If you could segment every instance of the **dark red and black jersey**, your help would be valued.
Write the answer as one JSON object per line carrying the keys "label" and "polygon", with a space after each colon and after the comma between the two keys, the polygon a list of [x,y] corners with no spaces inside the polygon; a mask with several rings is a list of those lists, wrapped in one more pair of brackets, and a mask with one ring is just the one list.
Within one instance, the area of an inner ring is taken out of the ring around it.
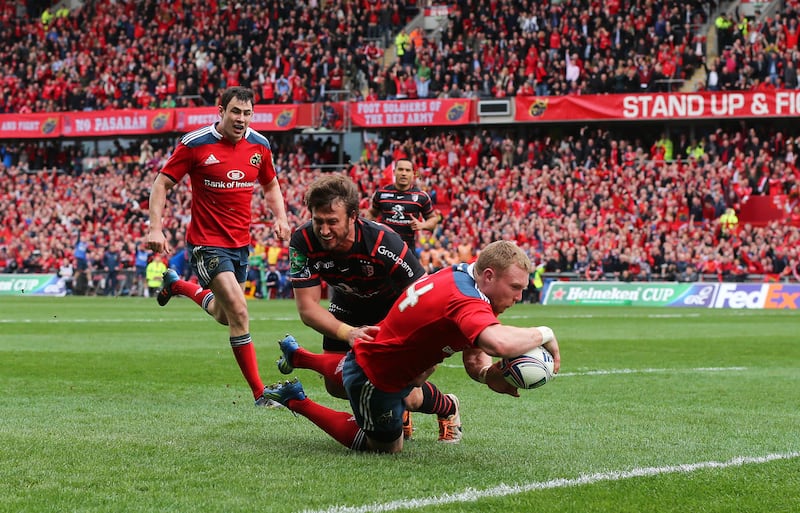
{"label": "dark red and black jersey", "polygon": [[361,310],[375,312],[373,323],[380,321],[398,296],[410,285],[426,273],[413,252],[403,240],[392,230],[378,223],[359,218],[355,221],[355,241],[350,251],[343,253],[332,252],[324,249],[314,233],[311,220],[307,222],[294,232],[290,241],[290,269],[289,278],[293,288],[320,286],[323,280],[334,289],[333,303],[350,310]]}
{"label": "dark red and black jersey", "polygon": [[405,191],[399,191],[394,184],[378,188],[372,200],[372,207],[380,212],[380,221],[391,228],[400,235],[409,247],[414,249],[416,244],[414,231],[410,225],[413,219],[427,219],[434,211],[432,201],[429,195],[415,186]]}

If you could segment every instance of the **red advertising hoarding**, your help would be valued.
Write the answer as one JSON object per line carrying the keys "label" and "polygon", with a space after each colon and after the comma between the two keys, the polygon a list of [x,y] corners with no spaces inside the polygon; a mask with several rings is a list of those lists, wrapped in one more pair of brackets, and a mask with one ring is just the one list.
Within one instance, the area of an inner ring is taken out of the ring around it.
{"label": "red advertising hoarding", "polygon": [[365,128],[382,128],[412,126],[434,126],[465,125],[470,123],[474,101],[470,99],[418,99],[414,100],[368,101],[349,103],[350,118],[354,126]]}
{"label": "red advertising hoarding", "polygon": [[68,112],[62,114],[62,135],[66,137],[92,137],[101,136],[105,137],[164,133],[173,131],[174,109],[142,110],[127,109],[123,110],[90,111],[82,112]]}
{"label": "red advertising hoarding", "polygon": [[[786,118],[800,116],[800,90],[777,90],[768,92],[718,92],[655,94],[627,94],[514,98],[514,121],[520,123],[579,121],[620,121],[700,119]],[[29,114],[0,114],[0,137],[8,139],[103,137],[167,133],[183,133],[213,123],[219,119],[218,107],[145,110],[118,110]],[[451,98],[355,102],[338,104],[347,109],[351,125],[356,128],[382,128],[424,126],[463,126],[479,123],[476,99]],[[278,132],[313,126],[315,122],[315,104],[287,104],[283,105],[256,105],[252,127],[262,132]]]}
{"label": "red advertising hoarding", "polygon": [[[251,126],[254,130],[267,132],[292,130],[297,126],[297,114],[298,106],[293,104],[285,105],[255,105]],[[180,132],[186,132],[212,124],[220,119],[219,107],[201,107],[197,108],[184,108],[176,109],[175,123],[174,130]]]}
{"label": "red advertising hoarding", "polygon": [[62,136],[61,124],[62,116],[60,113],[43,113],[41,114],[0,114],[0,138],[6,139],[27,138],[51,138]]}
{"label": "red advertising hoarding", "polygon": [[770,92],[743,92],[648,94],[625,94],[547,97],[515,97],[515,122],[554,121],[581,121],[616,120],[625,121],[648,120],[699,119],[768,117],[792,117],[800,114],[800,91],[790,90],[778,90]]}
{"label": "red advertising hoarding", "polygon": [[[34,139],[64,137],[70,138],[91,137],[115,137],[180,132],[187,132],[213,123],[219,120],[219,111],[217,107],[197,108],[142,110],[133,109],[32,114],[0,114],[0,138],[9,139]],[[284,131],[294,129],[297,125],[298,105],[257,105],[251,126],[258,131]]]}

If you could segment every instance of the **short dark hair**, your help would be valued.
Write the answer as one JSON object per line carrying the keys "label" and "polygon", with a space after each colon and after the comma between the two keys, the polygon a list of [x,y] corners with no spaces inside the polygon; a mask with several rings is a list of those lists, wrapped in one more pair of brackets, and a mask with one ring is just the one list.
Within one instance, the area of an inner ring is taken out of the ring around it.
{"label": "short dark hair", "polygon": [[249,102],[252,106],[254,103],[254,93],[252,89],[239,86],[234,86],[227,89],[222,93],[220,101],[221,106],[226,109],[231,100],[235,98],[236,99],[243,102]]}
{"label": "short dark hair", "polygon": [[330,207],[337,201],[341,201],[345,205],[345,209],[348,215],[352,215],[358,212],[359,200],[360,201],[358,188],[352,180],[343,174],[333,173],[322,176],[314,181],[309,187],[305,197],[305,203],[308,209],[313,213],[317,208]]}

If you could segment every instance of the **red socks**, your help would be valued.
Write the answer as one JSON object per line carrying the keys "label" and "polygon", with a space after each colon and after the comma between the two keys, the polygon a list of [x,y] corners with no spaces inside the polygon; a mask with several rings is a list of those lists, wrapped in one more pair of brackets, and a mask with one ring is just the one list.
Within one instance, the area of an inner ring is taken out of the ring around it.
{"label": "red socks", "polygon": [[364,450],[366,439],[351,413],[336,411],[321,405],[310,399],[306,398],[301,400],[294,399],[287,402],[287,407],[293,411],[304,416],[341,444],[353,450]]}
{"label": "red socks", "polygon": [[294,353],[292,357],[291,365],[296,368],[308,369],[313,370],[329,380],[342,385],[342,367],[343,361],[346,355],[339,353],[329,353],[319,354],[310,352],[300,346]]}
{"label": "red socks", "polygon": [[231,347],[236,360],[243,375],[251,389],[255,399],[258,399],[263,393],[264,385],[260,377],[256,356],[255,346],[252,343],[250,333],[230,338]]}
{"label": "red socks", "polygon": [[170,291],[174,294],[180,294],[190,299],[200,306],[206,309],[208,304],[213,297],[213,293],[208,289],[204,289],[195,283],[190,282],[183,280],[177,280],[172,286]]}

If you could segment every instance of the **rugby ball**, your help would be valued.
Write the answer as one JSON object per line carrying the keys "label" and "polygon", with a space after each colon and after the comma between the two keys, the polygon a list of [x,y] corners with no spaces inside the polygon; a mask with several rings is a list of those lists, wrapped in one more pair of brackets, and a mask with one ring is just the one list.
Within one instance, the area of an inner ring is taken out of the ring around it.
{"label": "rugby ball", "polygon": [[522,389],[532,389],[540,387],[551,381],[555,377],[554,370],[554,361],[552,355],[545,348],[540,346],[526,353],[516,357],[510,358],[505,358],[500,361],[500,369],[505,380],[514,387]]}

